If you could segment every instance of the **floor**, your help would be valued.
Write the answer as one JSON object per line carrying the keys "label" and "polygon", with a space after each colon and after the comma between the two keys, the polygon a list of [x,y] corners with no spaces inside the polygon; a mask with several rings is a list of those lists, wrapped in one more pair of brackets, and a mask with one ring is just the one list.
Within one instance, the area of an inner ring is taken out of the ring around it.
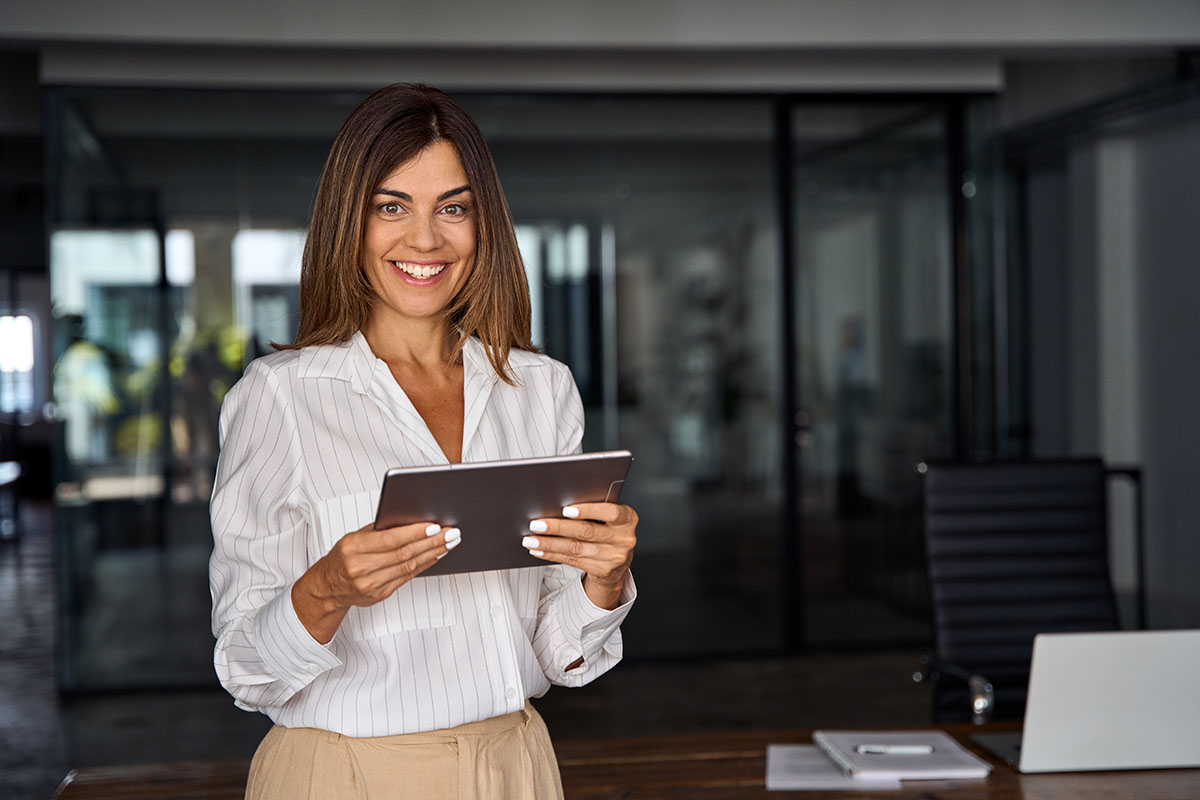
{"label": "floor", "polygon": [[[48,798],[69,768],[224,757],[248,757],[267,728],[266,718],[237,710],[220,689],[103,693],[64,697],[58,691],[55,654],[60,632],[56,625],[56,570],[52,543],[53,509],[28,503],[22,508],[23,536],[15,542],[0,542],[0,798]],[[556,739],[571,739],[681,732],[921,724],[928,720],[928,690],[910,679],[920,651],[909,648],[885,652],[816,654],[791,658],[625,663],[590,686],[572,690],[555,689],[537,703]]]}

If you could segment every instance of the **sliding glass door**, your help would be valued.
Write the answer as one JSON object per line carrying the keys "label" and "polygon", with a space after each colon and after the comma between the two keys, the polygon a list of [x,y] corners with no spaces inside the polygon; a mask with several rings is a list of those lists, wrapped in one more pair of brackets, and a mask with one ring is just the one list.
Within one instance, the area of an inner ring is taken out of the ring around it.
{"label": "sliding glass door", "polygon": [[651,657],[779,651],[783,645],[780,563],[784,492],[780,371],[782,361],[780,275],[771,142],[773,105],[763,98],[472,98],[469,104],[490,140],[519,232],[534,299],[534,338],[549,354],[570,364],[584,399],[588,422],[585,449],[628,447],[636,459],[623,499],[637,509],[642,520],[634,569],[641,590],[638,610],[623,626],[627,652]]}
{"label": "sliding glass door", "polygon": [[953,436],[950,208],[947,113],[943,104],[801,104],[792,115],[793,258],[794,292],[792,309],[797,407],[794,412],[797,471],[795,491],[802,570],[802,620],[805,643],[811,646],[911,643],[927,640],[929,632],[919,510],[919,461],[950,455]]}

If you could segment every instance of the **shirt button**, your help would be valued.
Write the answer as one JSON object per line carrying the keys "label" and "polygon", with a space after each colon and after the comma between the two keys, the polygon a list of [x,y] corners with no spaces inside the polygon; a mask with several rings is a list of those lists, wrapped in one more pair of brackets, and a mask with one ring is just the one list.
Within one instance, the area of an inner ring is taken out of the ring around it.
{"label": "shirt button", "polygon": [[508,687],[505,692],[505,696],[508,700],[512,700],[516,697],[517,693],[516,689],[512,687]]}
{"label": "shirt button", "polygon": [[305,664],[305,669],[309,672],[315,674],[319,672],[319,668],[317,664],[311,663]]}
{"label": "shirt button", "polygon": [[491,615],[495,618],[499,618],[502,613],[502,608],[498,605],[493,605],[490,610]]}

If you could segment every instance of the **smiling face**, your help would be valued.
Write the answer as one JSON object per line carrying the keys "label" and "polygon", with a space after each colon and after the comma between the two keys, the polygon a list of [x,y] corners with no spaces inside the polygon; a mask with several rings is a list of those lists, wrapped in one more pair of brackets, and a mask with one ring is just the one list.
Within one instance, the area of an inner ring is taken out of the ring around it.
{"label": "smiling face", "polygon": [[403,330],[420,320],[443,320],[443,313],[474,268],[476,248],[476,210],[470,184],[455,147],[440,139],[388,174],[376,188],[368,209],[363,251],[364,269],[376,296],[367,326],[374,330]]}

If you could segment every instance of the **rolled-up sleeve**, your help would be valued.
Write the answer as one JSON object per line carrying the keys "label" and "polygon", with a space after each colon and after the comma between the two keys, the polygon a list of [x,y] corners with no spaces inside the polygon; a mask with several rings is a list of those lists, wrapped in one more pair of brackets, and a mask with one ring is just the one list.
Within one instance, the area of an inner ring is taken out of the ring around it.
{"label": "rolled-up sleeve", "polygon": [[[540,666],[551,683],[566,686],[582,686],[606,672],[618,663],[623,655],[623,644],[619,627],[631,608],[637,593],[632,575],[627,576],[617,607],[612,610],[601,609],[591,602],[582,586],[582,572],[572,567],[557,565],[546,570],[543,580],[543,596],[539,609],[539,623],[534,643]],[[582,664],[572,669],[566,669],[582,658]]]}
{"label": "rolled-up sleeve", "polygon": [[[612,610],[601,609],[593,604],[584,591],[582,570],[564,565],[555,565],[544,570],[538,614],[538,623],[534,638],[534,649],[543,672],[552,683],[565,686],[579,686],[587,683],[615,666],[622,659],[623,649],[620,627],[638,594],[632,575],[628,575],[616,608]],[[558,426],[557,445],[559,454],[581,453],[585,419],[581,397],[568,368],[560,364],[555,387],[555,408]],[[572,669],[566,669],[582,658],[582,664]]]}
{"label": "rolled-up sleeve", "polygon": [[311,521],[301,491],[302,459],[296,423],[280,380],[269,367],[255,361],[227,396],[221,410],[220,429],[221,448],[211,507],[214,548],[210,563],[210,586],[213,603],[212,628],[217,640],[213,662],[218,678],[242,709],[257,710],[281,705],[320,674],[342,663],[328,647],[315,642],[299,620],[291,601],[291,586],[307,568],[307,532]]}

